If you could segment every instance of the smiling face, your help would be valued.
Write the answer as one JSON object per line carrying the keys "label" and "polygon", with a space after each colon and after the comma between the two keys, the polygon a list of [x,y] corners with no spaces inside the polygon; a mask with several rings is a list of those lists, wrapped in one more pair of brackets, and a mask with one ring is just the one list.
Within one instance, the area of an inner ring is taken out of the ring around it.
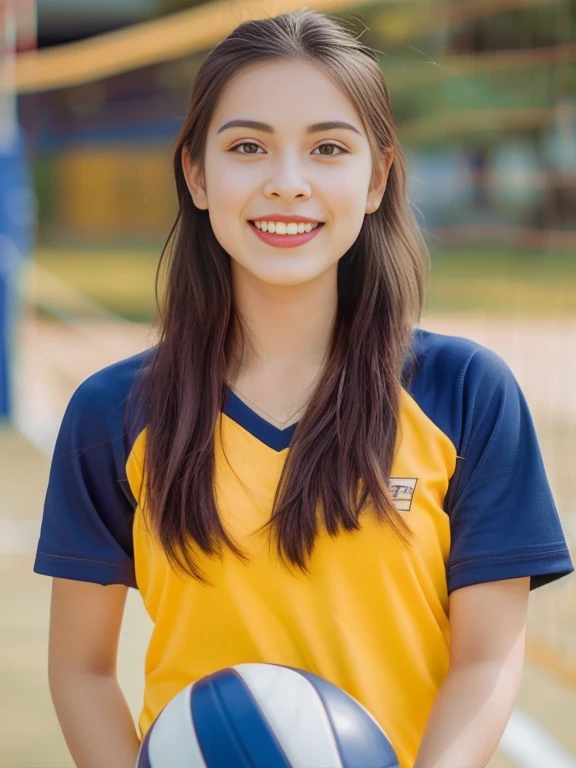
{"label": "smiling face", "polygon": [[[215,236],[231,258],[235,280],[247,273],[262,282],[274,285],[299,285],[334,271],[339,260],[357,239],[366,213],[376,211],[381,201],[392,156],[383,159],[374,173],[368,138],[354,106],[332,80],[314,65],[300,61],[269,61],[250,65],[234,76],[224,88],[208,129],[203,175],[199,167],[191,165],[186,152],[182,155],[185,177],[195,205],[208,211]],[[302,219],[322,224],[309,234],[302,233]]]}

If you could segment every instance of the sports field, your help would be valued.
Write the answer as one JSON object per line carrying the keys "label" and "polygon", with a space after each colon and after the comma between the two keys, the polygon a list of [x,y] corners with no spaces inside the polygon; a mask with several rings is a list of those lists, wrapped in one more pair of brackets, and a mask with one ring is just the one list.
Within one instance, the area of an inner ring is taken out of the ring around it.
{"label": "sports field", "polygon": [[[126,295],[113,298],[115,284],[129,285],[132,294],[142,291],[131,306],[142,307],[142,295],[152,295],[153,264],[140,262],[141,273],[126,283],[119,274],[135,263],[101,256],[90,280],[85,265],[75,278],[70,269],[58,273],[58,259],[49,260],[44,253],[39,262],[51,270],[31,276],[30,295],[36,299],[23,313],[18,346],[19,395],[18,420],[26,436],[7,429],[0,430],[0,483],[3,490],[0,517],[0,599],[4,608],[0,621],[0,768],[66,768],[72,765],[53,714],[46,681],[47,628],[49,605],[49,579],[33,575],[31,569],[48,470],[51,441],[71,392],[92,371],[153,344],[154,336],[148,323],[120,318],[74,292],[78,287],[100,302],[99,279],[109,287],[107,307],[118,310],[131,304]],[[534,277],[517,275],[518,280],[549,305],[527,311],[525,307],[506,312],[502,297],[506,280],[502,279],[494,300],[499,307],[470,308],[471,301],[484,291],[452,265],[432,286],[433,313],[429,311],[422,325],[436,331],[470,337],[494,349],[506,359],[520,380],[534,414],[547,467],[571,545],[576,553],[576,478],[573,473],[573,458],[576,453],[576,402],[571,389],[576,378],[576,313],[573,280],[556,279],[545,286]],[[534,593],[531,607],[528,658],[516,715],[490,768],[576,768],[576,730],[573,726],[576,707],[576,581],[572,577]],[[142,687],[143,656],[150,627],[137,593],[132,593],[121,644],[119,673],[134,713],[138,710]],[[433,297],[453,296],[456,282],[468,287],[467,311]],[[46,310],[59,306],[61,315],[37,311],[40,305]],[[51,278],[68,278],[65,284]]]}

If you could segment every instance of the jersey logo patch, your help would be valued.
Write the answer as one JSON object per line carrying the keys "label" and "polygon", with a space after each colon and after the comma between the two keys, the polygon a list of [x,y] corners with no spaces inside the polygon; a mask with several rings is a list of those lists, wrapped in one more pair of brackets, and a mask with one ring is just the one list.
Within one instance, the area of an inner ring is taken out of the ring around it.
{"label": "jersey logo patch", "polygon": [[417,482],[417,478],[401,478],[391,477],[389,481],[389,488],[396,508],[401,511],[409,511],[411,507],[412,502]]}

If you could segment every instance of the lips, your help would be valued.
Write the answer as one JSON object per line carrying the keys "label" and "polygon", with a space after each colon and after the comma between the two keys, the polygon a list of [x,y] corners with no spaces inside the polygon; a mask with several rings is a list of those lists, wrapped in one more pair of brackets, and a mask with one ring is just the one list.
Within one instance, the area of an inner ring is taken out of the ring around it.
{"label": "lips", "polygon": [[[264,242],[275,247],[286,248],[291,248],[300,246],[305,244],[314,238],[322,231],[324,224],[319,222],[317,227],[313,230],[309,232],[300,233],[292,235],[279,235],[275,233],[264,232],[256,227],[251,220],[248,223],[252,231]],[[289,219],[295,223],[298,219]]]}

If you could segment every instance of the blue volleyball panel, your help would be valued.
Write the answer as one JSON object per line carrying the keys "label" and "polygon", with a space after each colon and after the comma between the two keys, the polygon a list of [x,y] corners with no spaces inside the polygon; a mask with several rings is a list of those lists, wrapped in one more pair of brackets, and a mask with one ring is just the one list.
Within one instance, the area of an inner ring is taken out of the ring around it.
{"label": "blue volleyball panel", "polygon": [[314,674],[301,670],[296,670],[311,682],[323,702],[332,726],[344,768],[399,768],[398,759],[391,744],[372,716],[351,697],[342,690]]}
{"label": "blue volleyball panel", "polygon": [[153,768],[150,761],[149,752],[149,744],[154,726],[154,724],[147,732],[141,744],[138,756],[136,768]]}
{"label": "blue volleyball panel", "polygon": [[199,745],[208,768],[219,768],[226,766],[237,768],[292,768],[286,756],[256,701],[240,676],[233,669],[224,669],[200,680],[193,686],[191,701],[192,716]]}

